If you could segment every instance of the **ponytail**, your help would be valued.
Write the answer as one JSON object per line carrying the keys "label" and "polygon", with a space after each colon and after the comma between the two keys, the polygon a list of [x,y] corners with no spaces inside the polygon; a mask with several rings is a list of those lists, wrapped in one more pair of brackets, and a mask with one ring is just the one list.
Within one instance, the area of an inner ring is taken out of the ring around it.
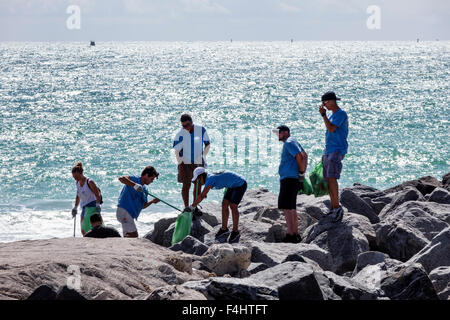
{"label": "ponytail", "polygon": [[77,162],[73,168],[72,169],[72,173],[80,173],[82,174],[84,170],[83,167],[82,163],[81,162]]}

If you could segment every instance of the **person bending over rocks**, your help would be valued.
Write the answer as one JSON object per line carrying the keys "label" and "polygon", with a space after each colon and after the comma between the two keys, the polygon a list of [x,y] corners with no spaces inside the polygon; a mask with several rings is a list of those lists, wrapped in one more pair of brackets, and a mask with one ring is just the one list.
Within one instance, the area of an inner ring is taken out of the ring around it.
{"label": "person bending over rocks", "polygon": [[147,166],[142,172],[140,177],[136,176],[123,176],[119,178],[119,181],[124,184],[118,202],[118,206],[116,214],[117,219],[122,225],[123,233],[124,237],[137,238],[138,234],[137,228],[134,220],[137,220],[142,210],[154,203],[158,203],[159,199],[154,199],[150,201],[147,200],[148,190],[146,186],[153,182],[155,178],[158,178],[159,174],[153,166]]}
{"label": "person bending over rocks", "polygon": [[231,171],[223,171],[209,175],[203,167],[199,167],[194,170],[192,181],[194,183],[199,183],[200,185],[204,185],[204,189],[198,198],[187,209],[193,211],[201,201],[206,198],[207,194],[212,188],[217,189],[227,188],[222,201],[222,225],[215,237],[217,238],[229,231],[228,226],[229,210],[231,208],[233,225],[233,229],[227,240],[230,243],[236,242],[240,234],[238,226],[239,220],[239,215],[238,206],[242,199],[247,188],[247,183],[243,177]]}

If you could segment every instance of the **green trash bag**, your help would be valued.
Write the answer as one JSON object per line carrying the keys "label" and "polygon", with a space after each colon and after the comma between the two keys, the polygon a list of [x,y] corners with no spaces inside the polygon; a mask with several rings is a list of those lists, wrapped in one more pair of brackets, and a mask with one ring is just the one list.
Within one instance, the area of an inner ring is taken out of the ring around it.
{"label": "green trash bag", "polygon": [[328,187],[328,182],[324,181],[323,176],[323,165],[321,160],[314,168],[311,174],[310,175],[310,179],[313,191],[315,197],[318,197],[323,196],[329,194]]}
{"label": "green trash bag", "polygon": [[99,213],[98,208],[96,207],[85,207],[84,210],[84,215],[82,223],[81,221],[81,226],[82,230],[86,233],[92,229],[92,226],[90,221],[90,217],[95,214]]}
{"label": "green trash bag", "polygon": [[313,189],[310,181],[306,176],[303,182],[303,186],[300,189],[298,193],[298,195],[302,194],[309,195],[313,194]]}
{"label": "green trash bag", "polygon": [[181,241],[187,236],[190,234],[192,221],[192,212],[183,211],[177,218],[175,225],[175,227],[172,238],[172,245]]}

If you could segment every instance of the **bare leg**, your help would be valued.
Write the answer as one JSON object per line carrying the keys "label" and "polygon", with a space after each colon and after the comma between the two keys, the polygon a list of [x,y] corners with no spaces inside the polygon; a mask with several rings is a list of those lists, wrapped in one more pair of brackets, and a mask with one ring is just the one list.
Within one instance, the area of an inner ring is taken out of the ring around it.
{"label": "bare leg", "polygon": [[339,206],[339,199],[338,186],[338,182],[336,178],[328,178],[328,184],[330,199],[331,203],[331,207],[332,209],[340,207]]}
{"label": "bare leg", "polygon": [[238,205],[231,203],[230,202],[230,206],[232,213],[233,227],[233,231],[237,231],[240,229],[238,228],[239,218]]}
{"label": "bare leg", "polygon": [[284,210],[283,208],[284,215],[285,213],[285,218],[287,226],[287,233],[289,234],[293,234],[292,228],[293,229],[292,225],[292,221],[290,216],[291,214],[291,210]]}
{"label": "bare leg", "polygon": [[182,192],[182,196],[185,207],[188,207],[189,205],[189,197],[190,183],[183,183]]}
{"label": "bare leg", "polygon": [[222,202],[222,229],[227,229],[228,227],[229,209],[230,202],[229,201],[224,199]]}
{"label": "bare leg", "polygon": [[292,233],[294,234],[298,234],[298,215],[296,210],[294,209],[295,210],[291,210],[290,216],[291,220],[291,225]]}

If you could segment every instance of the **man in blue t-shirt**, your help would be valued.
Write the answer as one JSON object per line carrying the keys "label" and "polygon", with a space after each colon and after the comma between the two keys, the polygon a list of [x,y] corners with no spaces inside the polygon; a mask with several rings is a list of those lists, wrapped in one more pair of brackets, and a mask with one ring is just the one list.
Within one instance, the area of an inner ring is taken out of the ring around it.
{"label": "man in blue t-shirt", "polygon": [[217,238],[224,234],[229,232],[228,227],[229,211],[231,208],[233,224],[233,229],[227,240],[230,243],[236,242],[240,234],[238,229],[239,217],[238,206],[242,199],[247,188],[247,183],[243,177],[231,171],[224,171],[208,175],[204,167],[199,167],[194,170],[192,182],[197,184],[204,185],[204,190],[192,204],[188,209],[192,211],[207,195],[211,189],[220,189],[227,188],[222,203],[222,225],[215,237]]}
{"label": "man in blue t-shirt", "polygon": [[[348,149],[348,144],[347,140],[348,134],[348,117],[346,112],[339,108],[339,107],[335,101],[340,100],[335,93],[330,91],[324,94],[321,99],[322,101],[319,111],[323,118],[326,127],[325,148],[322,159],[323,167],[323,178],[327,180],[328,182],[329,193],[331,202],[331,209],[328,215],[334,222],[340,222],[343,217],[343,210],[339,203],[339,191],[338,182],[342,169],[342,162]],[[328,120],[325,108],[333,112]]]}
{"label": "man in blue t-shirt", "polygon": [[119,178],[119,181],[125,185],[122,190],[118,202],[118,206],[116,214],[117,220],[122,224],[123,234],[124,237],[137,238],[138,234],[136,225],[134,221],[139,217],[141,210],[146,208],[154,203],[158,203],[159,199],[155,199],[148,201],[147,197],[148,191],[146,186],[153,182],[155,178],[158,178],[159,174],[153,166],[147,166],[142,172],[140,177],[134,176],[123,176]]}
{"label": "man in blue t-shirt", "polygon": [[280,190],[278,200],[278,208],[284,211],[287,227],[287,231],[286,238],[282,241],[293,243],[299,243],[301,240],[298,230],[298,216],[296,206],[297,194],[303,184],[308,159],[305,151],[295,138],[290,136],[290,130],[287,126],[283,125],[272,131],[278,136],[279,141],[283,141],[283,146],[279,168],[280,182]]}

